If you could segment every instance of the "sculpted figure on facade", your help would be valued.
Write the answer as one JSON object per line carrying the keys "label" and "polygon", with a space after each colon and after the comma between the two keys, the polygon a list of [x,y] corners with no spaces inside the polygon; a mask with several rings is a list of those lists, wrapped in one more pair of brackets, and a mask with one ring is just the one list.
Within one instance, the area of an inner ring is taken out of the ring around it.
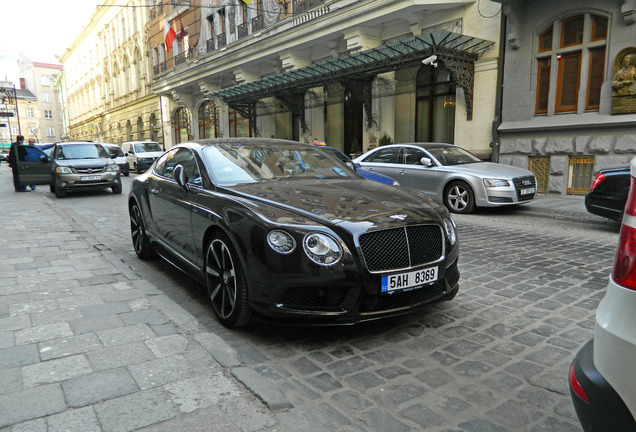
{"label": "sculpted figure on facade", "polygon": [[621,68],[616,71],[612,81],[612,85],[615,95],[636,95],[636,54],[630,53],[624,56],[621,63]]}

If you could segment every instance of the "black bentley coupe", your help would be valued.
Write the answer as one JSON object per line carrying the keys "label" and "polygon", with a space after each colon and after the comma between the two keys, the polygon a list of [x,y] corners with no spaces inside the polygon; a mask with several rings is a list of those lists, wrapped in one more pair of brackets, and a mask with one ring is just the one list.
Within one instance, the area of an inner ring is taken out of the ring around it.
{"label": "black bentley coupe", "polygon": [[202,140],[181,144],[166,151],[148,171],[134,180],[129,196],[131,236],[136,254],[143,260],[157,254],[205,285],[215,314],[221,323],[229,327],[245,326],[257,318],[292,324],[348,324],[406,313],[425,305],[453,298],[458,291],[458,241],[455,223],[444,205],[436,199],[410,190],[365,179],[336,158],[309,145],[292,141],[252,138]]}

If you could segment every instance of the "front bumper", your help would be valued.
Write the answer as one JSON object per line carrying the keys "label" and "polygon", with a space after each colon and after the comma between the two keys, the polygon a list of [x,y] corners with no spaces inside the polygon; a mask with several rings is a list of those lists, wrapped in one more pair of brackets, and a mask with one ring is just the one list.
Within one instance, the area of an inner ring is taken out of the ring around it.
{"label": "front bumper", "polygon": [[136,169],[139,171],[144,171],[151,167],[154,162],[157,158],[144,158],[142,159],[137,159],[136,164]]}
{"label": "front bumper", "polygon": [[97,174],[56,174],[55,180],[57,187],[65,191],[96,189],[107,188],[112,187],[121,183],[120,176],[120,172],[104,172]]}
{"label": "front bumper", "polygon": [[613,388],[599,372],[593,362],[593,338],[580,349],[571,366],[576,380],[589,399],[589,402],[581,398],[572,388],[572,379],[570,379],[570,392],[574,407],[580,422],[585,432],[601,432],[605,431],[620,432],[631,432],[636,431],[636,423],[630,412],[623,401]]}

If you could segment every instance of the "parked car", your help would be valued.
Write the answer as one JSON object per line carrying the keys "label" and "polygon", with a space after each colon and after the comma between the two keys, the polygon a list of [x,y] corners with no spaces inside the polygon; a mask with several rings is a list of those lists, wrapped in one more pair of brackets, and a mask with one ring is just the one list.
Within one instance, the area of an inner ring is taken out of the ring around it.
{"label": "parked car", "polygon": [[143,172],[149,168],[159,156],[164,152],[157,142],[151,141],[131,141],[122,143],[122,149],[125,154],[131,168],[137,173]]}
{"label": "parked car", "polygon": [[130,165],[121,147],[115,144],[102,143],[102,145],[106,150],[109,154],[112,159],[119,165],[121,173],[125,176],[129,176],[130,172]]}
{"label": "parked car", "polygon": [[588,193],[585,195],[585,206],[587,211],[593,214],[611,219],[620,222],[628,195],[630,183],[630,167],[623,167],[621,168],[605,169],[601,170],[597,173]]}
{"label": "parked car", "polygon": [[536,197],[536,178],[533,173],[525,169],[507,165],[483,161],[463,148],[451,144],[437,143],[415,143],[411,144],[397,144],[381,146],[366,153],[352,160],[366,170],[386,175],[398,181],[401,186],[422,191],[441,200],[452,213],[470,213],[477,207],[489,207],[527,203]]}
{"label": "parked car", "polygon": [[328,146],[324,145],[320,145],[315,147],[319,149],[330,154],[346,164],[351,168],[356,170],[357,173],[366,178],[372,180],[387,184],[396,185],[400,184],[395,180],[390,177],[381,174],[366,170],[360,167],[360,165],[353,162],[352,159],[338,149]]}
{"label": "parked car", "polygon": [[320,324],[352,323],[407,313],[429,304],[452,299],[458,291],[459,271],[457,266],[459,251],[455,224],[448,210],[437,200],[421,196],[416,192],[366,180],[344,164],[313,146],[292,141],[250,138],[218,138],[185,143],[172,148],[162,155],[150,169],[133,181],[129,197],[132,242],[137,255],[144,260],[157,253],[206,286],[213,310],[220,322],[229,327],[243,326],[259,318],[289,323]]}
{"label": "parked car", "polygon": [[111,188],[114,194],[122,193],[122,186],[119,166],[114,162],[101,144],[89,142],[63,142],[55,144],[50,153],[50,157],[35,146],[22,146],[21,150],[25,152],[17,163],[21,182],[25,184],[49,184],[51,191],[59,198],[66,196],[67,192],[107,188]]}
{"label": "parked car", "polygon": [[587,342],[576,355],[569,372],[569,384],[571,396],[578,417],[585,432],[600,431],[625,432],[636,431],[636,386],[634,380],[636,373],[636,297],[636,213],[636,158],[631,161],[630,172],[631,187],[625,208],[625,216],[622,221],[614,264],[603,299],[598,306],[593,339]]}
{"label": "parked car", "polygon": [[7,161],[8,163],[8,153],[0,153],[0,161]]}

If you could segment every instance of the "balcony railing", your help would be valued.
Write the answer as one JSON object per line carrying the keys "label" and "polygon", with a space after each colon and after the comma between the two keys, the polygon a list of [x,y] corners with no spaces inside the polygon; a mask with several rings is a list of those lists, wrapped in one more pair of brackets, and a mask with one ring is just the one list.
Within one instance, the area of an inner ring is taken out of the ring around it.
{"label": "balcony railing", "polygon": [[310,9],[324,4],[324,0],[293,0],[292,5],[292,10],[294,14],[302,13]]}
{"label": "balcony railing", "polygon": [[156,15],[156,11],[153,7],[151,10],[150,8],[150,18],[151,20],[156,18],[157,14]]}
{"label": "balcony railing", "polygon": [[248,35],[248,27],[247,23],[242,23],[237,26],[237,30],[238,38],[240,39]]}
{"label": "balcony railing", "polygon": [[158,65],[154,65],[153,70],[154,75],[158,75],[161,71],[160,66]]}
{"label": "balcony railing", "polygon": [[252,34],[257,32],[263,30],[264,26],[264,22],[263,15],[257,15],[256,17],[252,18],[252,24],[251,22],[252,28]]}
{"label": "balcony railing", "polygon": [[217,47],[220,49],[226,46],[226,34],[224,33],[219,33],[221,34],[217,35]]}
{"label": "balcony railing", "polygon": [[214,38],[213,38],[206,40],[206,52],[211,52],[215,50],[215,47]]}
{"label": "balcony railing", "polygon": [[163,13],[163,4],[161,1],[158,5],[157,3],[157,14],[159,14]]}
{"label": "balcony railing", "polygon": [[166,71],[167,69],[167,63],[164,61],[157,65],[154,65],[153,68],[154,75],[157,75],[163,71]]}
{"label": "balcony railing", "polygon": [[175,66],[185,63],[188,58],[187,55],[189,53],[185,52],[181,52],[183,53],[178,54],[175,56],[174,57]]}

